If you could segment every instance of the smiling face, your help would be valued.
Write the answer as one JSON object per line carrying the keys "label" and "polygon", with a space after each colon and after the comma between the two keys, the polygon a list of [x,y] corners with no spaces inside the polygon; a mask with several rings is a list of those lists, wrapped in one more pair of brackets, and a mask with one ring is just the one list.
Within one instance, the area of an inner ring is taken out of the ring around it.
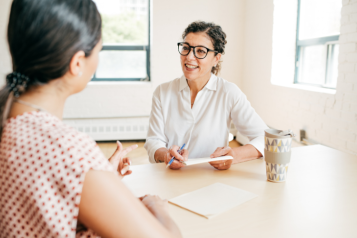
{"label": "smiling face", "polygon": [[[221,54],[217,54],[216,56],[214,52],[208,52],[207,56],[203,59],[198,59],[194,56],[192,47],[190,53],[186,56],[180,55],[181,61],[182,70],[187,80],[194,81],[206,81],[210,78],[211,74],[212,67],[213,67],[220,61]],[[188,33],[183,42],[187,43],[191,46],[203,46],[208,48],[214,51],[214,47],[210,38],[206,33],[202,32],[196,33]]]}

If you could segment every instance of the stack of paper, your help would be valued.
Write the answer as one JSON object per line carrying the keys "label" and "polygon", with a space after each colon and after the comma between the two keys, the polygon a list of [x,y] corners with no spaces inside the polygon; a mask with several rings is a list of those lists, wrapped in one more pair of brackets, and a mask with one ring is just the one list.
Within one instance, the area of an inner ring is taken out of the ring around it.
{"label": "stack of paper", "polygon": [[216,183],[189,193],[184,194],[175,198],[169,200],[169,202],[192,212],[205,217],[209,219],[221,213],[231,209],[245,202],[257,197],[257,195],[244,190],[220,183]]}
{"label": "stack of paper", "polygon": [[234,158],[231,156],[221,156],[223,157],[211,158],[209,157],[205,158],[189,159],[187,160],[189,161],[181,162],[187,166],[192,165],[203,163],[206,163],[214,161],[227,160],[231,160]]}

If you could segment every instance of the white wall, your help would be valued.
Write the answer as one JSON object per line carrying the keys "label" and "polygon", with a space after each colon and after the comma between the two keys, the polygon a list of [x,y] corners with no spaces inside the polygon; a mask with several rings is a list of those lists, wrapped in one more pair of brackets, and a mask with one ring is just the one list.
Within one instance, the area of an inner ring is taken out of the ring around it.
{"label": "white wall", "polygon": [[[136,134],[129,135],[136,128],[147,128],[149,113],[150,115],[152,93],[158,85],[176,78],[182,75],[176,43],[180,41],[182,33],[189,23],[198,20],[210,21],[221,25],[223,29],[227,34],[227,40],[226,53],[223,57],[223,69],[220,75],[228,80],[240,85],[242,76],[243,38],[244,0],[222,0],[218,3],[214,0],[198,0],[194,1],[184,0],[180,1],[152,0],[152,19],[151,82],[91,82],[84,91],[69,98],[64,111],[64,120],[73,126],[88,133],[96,139],[100,140],[119,139],[137,139],[146,137],[146,130]],[[5,38],[6,34],[5,30],[7,23],[9,7],[11,0],[2,0],[0,14],[2,19],[0,27],[0,47],[1,51],[0,60],[2,65],[0,75],[2,84],[5,73],[12,71]],[[126,128],[123,133],[113,127]],[[108,128],[110,133],[98,133],[106,131],[102,128]]]}
{"label": "white wall", "polygon": [[[83,92],[70,98],[65,108],[65,118],[116,118],[130,121],[132,117],[139,117],[141,121],[146,119],[150,112],[152,91],[160,84],[180,76],[181,72],[176,45],[184,28],[191,22],[198,19],[219,23],[228,35],[227,53],[224,57],[222,76],[240,86],[247,95],[253,106],[266,122],[270,126],[283,129],[291,128],[296,132],[304,128],[307,132],[307,137],[320,143],[348,152],[357,154],[357,0],[343,0],[340,43],[339,74],[337,89],[335,94],[321,93],[272,85],[271,80],[273,33],[274,0],[241,0],[237,1],[223,0],[219,2],[211,0],[182,1],[178,2],[163,0],[153,0],[153,19],[152,69],[152,83],[125,83],[107,84],[93,83]],[[5,38],[10,0],[2,0],[0,4],[0,82],[5,74],[11,71],[11,66]]]}
{"label": "white wall", "polygon": [[[133,116],[149,115],[151,107],[151,98],[153,90],[160,84],[181,76],[181,71],[176,43],[181,40],[181,35],[186,26],[193,21],[198,20],[202,20],[214,22],[221,25],[228,36],[227,38],[228,42],[226,49],[227,53],[223,58],[224,61],[221,76],[239,85],[241,81],[242,65],[242,42],[244,0],[230,1],[232,0],[221,0],[219,4],[214,0],[203,0],[191,1],[187,0],[176,2],[164,0],[152,0],[152,54],[151,67],[152,81],[149,83],[100,83],[98,82],[92,83],[82,92],[69,99],[64,114],[64,118],[85,118]],[[1,80],[3,80],[5,74],[11,72],[11,60],[9,56],[6,38],[6,30],[11,0],[1,0],[0,5],[0,46]],[[0,81],[3,85],[5,81]]]}
{"label": "white wall", "polygon": [[[307,137],[320,143],[340,150],[357,154],[357,34],[357,0],[344,0],[342,10],[340,44],[339,73],[337,89],[335,94],[316,92],[271,85],[271,75],[273,48],[272,50],[274,0],[246,0],[245,19],[243,71],[243,80],[242,89],[246,94],[251,103],[267,124],[275,128],[284,129],[290,128],[297,132],[301,129],[307,130]],[[293,79],[287,78],[288,81]]]}
{"label": "white wall", "polygon": [[10,54],[8,49],[7,38],[7,26],[9,17],[10,9],[10,5],[11,1],[9,0],[1,0],[0,3],[0,86],[4,85],[5,81],[6,74],[10,73],[12,68]]}
{"label": "white wall", "polygon": [[156,87],[161,84],[181,76],[182,74],[176,43],[182,40],[181,37],[182,33],[189,23],[198,20],[211,21],[221,25],[224,30],[228,35],[227,40],[226,53],[223,58],[224,62],[221,76],[239,85],[241,82],[242,67],[243,11],[243,0],[222,0],[218,3],[214,0],[201,0],[191,1],[187,0],[179,1],[153,0],[152,5],[152,26],[151,83],[108,83],[104,84],[100,83],[94,83],[81,93],[69,99],[65,111],[65,118],[99,117],[144,116],[149,116],[151,108],[151,100],[152,94]]}

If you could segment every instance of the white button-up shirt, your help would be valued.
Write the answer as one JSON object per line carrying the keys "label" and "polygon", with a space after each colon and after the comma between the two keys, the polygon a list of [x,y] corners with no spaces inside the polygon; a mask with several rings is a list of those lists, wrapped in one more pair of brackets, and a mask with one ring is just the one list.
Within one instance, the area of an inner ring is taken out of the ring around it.
{"label": "white button-up shirt", "polygon": [[191,100],[190,89],[184,76],[158,86],[154,93],[152,101],[152,108],[147,139],[144,147],[148,151],[150,163],[155,163],[154,157],[156,150],[163,147],[169,148],[173,145],[181,146],[186,143],[185,149],[189,150],[189,158],[197,158],[208,157],[219,147],[227,146],[231,121],[233,122],[239,132],[249,138],[251,144],[264,155],[264,130],[268,128],[264,122],[251,106],[244,93],[233,83],[227,81],[212,74],[209,81],[202,90],[198,92],[193,106],[191,110]]}

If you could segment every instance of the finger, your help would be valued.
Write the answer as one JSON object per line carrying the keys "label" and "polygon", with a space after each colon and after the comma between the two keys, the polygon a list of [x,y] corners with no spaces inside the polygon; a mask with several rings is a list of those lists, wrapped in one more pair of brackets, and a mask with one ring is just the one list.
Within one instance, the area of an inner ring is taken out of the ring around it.
{"label": "finger", "polygon": [[224,147],[217,147],[215,151],[212,153],[210,157],[213,158],[212,155],[218,151],[219,151]]}
{"label": "finger", "polygon": [[122,176],[123,174],[121,171],[125,168],[123,167],[128,166],[127,159],[127,158],[120,159],[119,157],[118,171],[119,171]]}
{"label": "finger", "polygon": [[125,166],[121,169],[121,173],[120,171],[121,175],[125,175],[128,170],[129,172],[129,166]]}
{"label": "finger", "polygon": [[172,156],[173,156],[177,159],[181,161],[184,161],[184,158],[176,151],[178,150],[170,150],[171,157]]}
{"label": "finger", "polygon": [[145,197],[149,196],[147,194],[138,198],[142,201]]}
{"label": "finger", "polygon": [[168,150],[172,151],[171,150],[177,151],[181,148],[179,146],[175,145],[171,146],[172,147]]}
{"label": "finger", "polygon": [[131,160],[127,157],[126,156],[123,160],[123,163],[129,165],[131,165]]}
{"label": "finger", "polygon": [[175,160],[174,160],[172,164],[170,166],[171,169],[179,169],[185,166],[184,164]]}
{"label": "finger", "polygon": [[213,158],[219,157],[225,155],[227,155],[228,151],[229,153],[230,147],[222,147],[224,148],[220,148],[219,150],[216,150],[213,154],[212,153],[210,157]]}
{"label": "finger", "polygon": [[179,160],[183,160],[183,158],[180,153],[176,152],[181,148],[179,146],[175,145],[173,145],[169,150],[171,158],[172,157],[174,157]]}
{"label": "finger", "polygon": [[123,148],[121,143],[119,141],[115,142],[117,143],[117,147],[115,151],[111,157],[110,158],[110,162],[113,163],[117,163],[120,158],[120,152],[122,148]]}
{"label": "finger", "polygon": [[117,142],[117,147],[114,153],[110,159],[114,161],[115,162],[117,162],[120,158],[120,153],[123,147],[121,143],[118,141]]}
{"label": "finger", "polygon": [[126,176],[132,174],[132,172],[133,171],[129,170],[124,174]]}
{"label": "finger", "polygon": [[184,161],[187,161],[188,159],[189,154],[188,150],[184,149],[181,151],[181,154],[184,159]]}
{"label": "finger", "polygon": [[223,165],[223,162],[221,161],[211,161],[213,162],[208,162],[212,165],[218,165],[222,163]]}
{"label": "finger", "polygon": [[138,145],[131,145],[133,146],[128,147],[123,150],[122,151],[122,156],[124,156],[130,152],[138,147]]}
{"label": "finger", "polygon": [[120,141],[117,141],[117,150],[115,151],[120,151],[124,148],[123,147]]}
{"label": "finger", "polygon": [[218,160],[220,161],[216,161],[208,162],[212,165],[215,164],[213,165],[218,165],[223,164],[221,165],[225,164],[229,164],[227,163],[232,162],[232,160]]}

